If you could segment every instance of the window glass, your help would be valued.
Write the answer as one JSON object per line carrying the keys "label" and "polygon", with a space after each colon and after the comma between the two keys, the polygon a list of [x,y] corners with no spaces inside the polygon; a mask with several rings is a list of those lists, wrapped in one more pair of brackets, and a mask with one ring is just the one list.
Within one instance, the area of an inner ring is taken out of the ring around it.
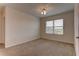
{"label": "window glass", "polygon": [[58,19],[56,20],[46,21],[46,30],[45,28],[46,33],[51,34],[58,34],[62,35],[63,33],[63,19]]}
{"label": "window glass", "polygon": [[63,26],[63,19],[58,19],[60,20],[54,20],[54,26]]}
{"label": "window glass", "polygon": [[46,33],[52,34],[53,32],[53,21],[46,21]]}
{"label": "window glass", "polygon": [[54,20],[54,34],[63,34],[63,19],[57,19],[59,20]]}

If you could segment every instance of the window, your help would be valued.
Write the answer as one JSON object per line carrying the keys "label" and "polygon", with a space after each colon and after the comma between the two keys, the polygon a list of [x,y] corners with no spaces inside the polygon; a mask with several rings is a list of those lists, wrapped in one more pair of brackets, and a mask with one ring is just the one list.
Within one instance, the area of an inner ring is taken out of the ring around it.
{"label": "window", "polygon": [[46,21],[46,33],[51,34],[61,34],[62,36],[63,32],[63,19],[60,19],[56,20]]}
{"label": "window", "polygon": [[53,21],[47,21],[46,24],[46,33],[48,33],[52,34],[53,32]]}
{"label": "window", "polygon": [[54,20],[54,34],[63,34],[63,19],[58,19],[60,20]]}

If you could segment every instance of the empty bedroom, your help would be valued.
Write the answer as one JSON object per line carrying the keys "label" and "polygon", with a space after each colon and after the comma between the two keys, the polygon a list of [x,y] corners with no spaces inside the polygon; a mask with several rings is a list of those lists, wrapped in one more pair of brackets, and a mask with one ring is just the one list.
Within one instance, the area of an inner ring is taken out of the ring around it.
{"label": "empty bedroom", "polygon": [[69,3],[4,3],[0,4],[0,56],[74,56],[79,55],[78,50],[79,52],[78,47],[78,43],[77,45],[78,41],[77,42],[76,38],[78,39],[77,35],[76,35],[78,30],[75,29],[77,29],[77,25],[76,27],[78,21],[77,21],[73,19],[77,19],[78,13],[77,15],[78,11],[77,9],[79,8],[78,5],[79,4]]}

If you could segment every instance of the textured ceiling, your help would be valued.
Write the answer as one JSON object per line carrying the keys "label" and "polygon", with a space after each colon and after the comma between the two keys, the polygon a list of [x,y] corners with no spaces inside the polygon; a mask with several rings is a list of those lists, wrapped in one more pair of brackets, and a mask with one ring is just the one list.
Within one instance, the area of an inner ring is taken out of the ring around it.
{"label": "textured ceiling", "polygon": [[[70,4],[66,3],[19,3],[13,4],[15,3],[11,3],[9,4],[4,4],[5,6],[9,6],[14,8],[25,13],[27,13],[33,15],[37,17],[43,17],[53,15],[67,11],[75,9],[74,8],[74,4],[68,3]],[[47,14],[44,16],[45,15],[41,15],[41,10],[44,8],[48,9],[47,10]]]}

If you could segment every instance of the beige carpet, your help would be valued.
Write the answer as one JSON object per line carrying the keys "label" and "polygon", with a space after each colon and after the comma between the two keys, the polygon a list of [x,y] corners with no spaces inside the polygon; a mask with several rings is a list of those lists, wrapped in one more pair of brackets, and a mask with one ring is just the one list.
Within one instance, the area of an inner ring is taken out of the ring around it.
{"label": "beige carpet", "polygon": [[71,56],[75,55],[74,48],[74,46],[70,44],[67,44],[59,42],[48,40],[43,39],[39,39],[37,40],[36,40],[26,43],[15,46],[8,48],[4,48],[0,49],[0,55],[3,56],[8,56],[6,55],[11,56],[11,55],[14,56]]}

